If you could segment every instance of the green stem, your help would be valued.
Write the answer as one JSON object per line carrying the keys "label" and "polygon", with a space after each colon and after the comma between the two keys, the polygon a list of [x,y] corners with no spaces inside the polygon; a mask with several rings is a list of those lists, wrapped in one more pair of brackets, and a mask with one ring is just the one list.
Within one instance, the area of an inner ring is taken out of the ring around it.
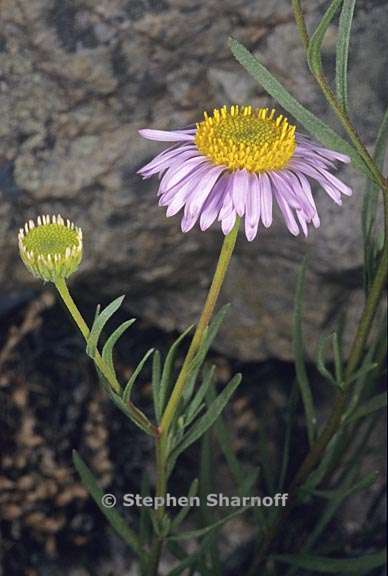
{"label": "green stem", "polygon": [[[388,181],[383,176],[361,139],[346,111],[342,107],[335,94],[329,84],[327,79],[323,73],[316,74],[312,71],[313,75],[328,103],[333,109],[355,148],[364,161],[375,181],[385,193],[388,193]],[[308,50],[310,42],[302,9],[300,0],[292,0],[292,6],[296,25],[306,51]]]}
{"label": "green stem", "polygon": [[[55,285],[66,307],[74,320],[86,342],[90,334],[90,330],[77,307],[69,291],[65,280],[62,278],[56,281]],[[109,384],[114,392],[119,395],[121,394],[121,387],[115,376],[114,376],[105,363],[97,349],[93,359],[93,360],[101,373]],[[155,426],[151,424],[140,410],[139,411],[132,402],[128,402],[127,407],[133,418],[137,422],[153,436],[157,436],[158,432]]]}
{"label": "green stem", "polygon": [[[155,493],[156,497],[165,497],[166,493],[167,480],[166,469],[166,462],[165,453],[163,445],[163,440],[160,436],[155,438],[155,449],[156,471],[156,488]],[[150,555],[149,570],[148,568],[147,576],[157,576],[160,559],[164,543],[164,539],[159,535],[155,533]],[[161,526],[165,513],[165,506],[157,508],[155,521]]]}
{"label": "green stem", "polygon": [[[168,431],[180,402],[190,369],[192,361],[200,346],[206,329],[212,316],[231,258],[236,243],[240,222],[238,218],[232,231],[225,237],[214,275],[198,324],[175,385],[162,418],[160,426],[158,430],[159,434],[155,439],[156,472],[157,476],[156,487],[156,496],[165,497],[167,486],[167,461],[168,457],[167,444]],[[160,535],[156,534],[151,549],[147,575],[157,576],[159,563],[164,541]],[[166,510],[162,507],[157,510],[156,520],[161,526]]]}
{"label": "green stem", "polygon": [[166,435],[173,419],[182,395],[190,369],[192,361],[200,346],[205,331],[210,321],[227,271],[237,238],[240,222],[238,218],[232,231],[225,237],[220,254],[215,272],[208,294],[205,304],[190,346],[179,374],[174,388],[162,418],[160,427],[162,435]]}
{"label": "green stem", "polygon": [[292,6],[294,14],[295,22],[306,52],[307,52],[309,44],[309,38],[304,17],[302,9],[300,0],[292,0]]}
{"label": "green stem", "polygon": [[66,307],[70,313],[83,336],[86,341],[89,337],[90,331],[87,325],[77,307],[69,291],[65,280],[63,278],[56,280],[55,285]]}
{"label": "green stem", "polygon": [[[90,333],[90,331],[87,325],[77,307],[69,291],[65,280],[63,278],[56,280],[55,285],[63,301],[81,332],[85,340],[87,341]],[[94,359],[99,370],[111,385],[113,389],[116,393],[120,393],[121,389],[119,384],[116,379],[112,377],[105,364],[99,352],[97,350]]]}

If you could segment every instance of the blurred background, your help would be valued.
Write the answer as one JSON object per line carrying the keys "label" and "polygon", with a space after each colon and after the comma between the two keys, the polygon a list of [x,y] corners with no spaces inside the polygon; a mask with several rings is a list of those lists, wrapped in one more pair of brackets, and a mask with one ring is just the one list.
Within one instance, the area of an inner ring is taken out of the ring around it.
{"label": "blurred background", "polygon": [[[139,128],[173,129],[198,121],[206,109],[231,103],[273,106],[273,102],[235,61],[226,46],[231,34],[251,49],[297,98],[325,121],[332,118],[308,73],[288,0],[0,0],[0,415],[2,462],[0,477],[2,528],[0,574],[34,576],[137,574],[125,547],[110,533],[76,477],[71,464],[71,448],[78,448],[108,490],[119,493],[139,490],[144,464],[152,482],[151,445],[101,394],[81,339],[51,289],[28,275],[17,255],[17,230],[28,219],[43,213],[62,213],[84,229],[85,259],[71,283],[72,293],[89,322],[98,303],[105,304],[119,294],[126,294],[121,321],[133,315],[139,319],[119,351],[119,369],[124,380],[149,346],[165,350],[182,329],[196,321],[208,287],[222,239],[219,229],[181,234],[179,216],[167,220],[156,200],[156,181],[143,182],[135,171],[162,148],[137,136]],[[260,464],[263,458],[278,462],[293,379],[291,333],[295,278],[304,254],[309,253],[304,314],[307,357],[322,420],[334,392],[323,385],[314,367],[318,338],[347,307],[345,342],[350,339],[363,300],[362,279],[363,251],[360,218],[365,181],[349,166],[340,175],[355,191],[340,209],[319,190],[316,195],[322,225],[306,239],[290,237],[280,217],[251,244],[241,235],[221,299],[233,308],[222,329],[213,354],[221,387],[235,370],[243,371],[244,383],[226,415],[241,459]],[[388,7],[384,0],[358,0],[351,45],[349,85],[352,118],[366,144],[372,148],[386,103],[387,87],[385,38]],[[368,497],[343,509],[337,526],[345,545],[352,550],[365,520],[377,522],[378,532],[370,525],[371,539],[381,537],[381,475]],[[246,543],[248,552],[253,531],[239,518],[222,535],[225,554]],[[198,451],[192,450],[174,478],[174,489],[183,492],[197,473]],[[367,468],[382,470],[382,422],[376,421]],[[325,64],[329,75],[334,66],[336,25],[328,30],[324,48]],[[305,2],[307,24],[313,28],[328,2]],[[151,404],[149,377],[146,372],[135,393],[146,412]],[[295,467],[307,448],[301,416],[294,446]],[[228,483],[220,464],[220,483]]]}

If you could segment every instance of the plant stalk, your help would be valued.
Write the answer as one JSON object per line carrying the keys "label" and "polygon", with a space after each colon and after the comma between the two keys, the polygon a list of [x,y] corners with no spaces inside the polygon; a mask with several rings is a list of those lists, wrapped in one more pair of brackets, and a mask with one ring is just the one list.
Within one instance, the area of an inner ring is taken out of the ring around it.
{"label": "plant stalk", "polygon": [[[198,324],[173,390],[163,415],[155,442],[156,472],[157,476],[156,487],[156,496],[165,497],[167,486],[167,462],[168,458],[167,443],[168,432],[180,402],[192,362],[201,344],[204,334],[213,314],[230,262],[237,239],[240,222],[238,218],[233,229],[224,239],[214,275]],[[159,563],[164,543],[163,537],[159,534],[155,534],[151,550],[147,576],[157,576]],[[166,513],[163,505],[156,512],[156,522],[161,526]]]}
{"label": "plant stalk", "polygon": [[[56,280],[55,285],[65,305],[79,329],[86,342],[90,334],[90,330],[82,316],[68,289],[66,282],[63,278]],[[93,359],[98,369],[109,384],[114,392],[119,395],[121,394],[121,387],[117,379],[105,363],[98,350],[97,349]],[[153,436],[157,436],[158,432],[155,426],[154,426],[146,419],[141,411],[137,409],[135,405],[130,400],[127,405],[128,410],[130,411],[135,421],[139,422],[142,427],[147,429],[148,433]]]}
{"label": "plant stalk", "polygon": [[192,361],[200,346],[205,331],[213,314],[214,310],[233,252],[236,243],[240,222],[239,217],[232,231],[225,237],[219,257],[217,265],[211,285],[195,332],[185,359],[173,390],[162,418],[160,427],[162,436],[166,436],[179,404],[190,369]]}

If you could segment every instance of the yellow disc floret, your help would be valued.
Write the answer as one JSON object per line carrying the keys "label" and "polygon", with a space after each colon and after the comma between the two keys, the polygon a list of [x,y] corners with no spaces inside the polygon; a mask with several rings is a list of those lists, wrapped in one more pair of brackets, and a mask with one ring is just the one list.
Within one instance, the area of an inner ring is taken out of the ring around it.
{"label": "yellow disc floret", "polygon": [[295,126],[289,124],[286,118],[281,115],[276,116],[275,110],[266,108],[254,109],[250,106],[240,106],[234,105],[229,109],[225,106],[220,109],[214,109],[212,117],[205,112],[203,121],[197,124],[196,129],[195,142],[199,151],[204,155],[210,158],[214,164],[226,166],[230,170],[246,169],[251,172],[278,170],[286,166],[293,154],[296,146],[295,139]]}
{"label": "yellow disc floret", "polygon": [[19,249],[22,260],[30,272],[35,276],[47,281],[55,282],[60,279],[67,278],[78,268],[82,258],[82,231],[71,222],[63,219],[60,215],[51,217],[47,215],[38,217],[37,223],[31,220],[25,224],[24,228],[20,229],[19,236]]}

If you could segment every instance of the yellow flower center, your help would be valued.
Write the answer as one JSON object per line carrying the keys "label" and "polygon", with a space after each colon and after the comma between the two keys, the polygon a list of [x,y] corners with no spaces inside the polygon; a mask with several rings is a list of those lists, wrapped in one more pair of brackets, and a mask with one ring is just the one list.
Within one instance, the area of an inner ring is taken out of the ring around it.
{"label": "yellow flower center", "polygon": [[226,106],[219,109],[215,109],[211,117],[205,112],[203,121],[197,124],[195,142],[199,151],[218,165],[224,165],[231,170],[245,169],[251,172],[278,170],[285,167],[292,156],[296,147],[295,138],[295,126],[289,124],[286,118],[279,114],[275,119],[276,110],[265,108],[254,109],[250,106],[231,106],[229,110]]}

